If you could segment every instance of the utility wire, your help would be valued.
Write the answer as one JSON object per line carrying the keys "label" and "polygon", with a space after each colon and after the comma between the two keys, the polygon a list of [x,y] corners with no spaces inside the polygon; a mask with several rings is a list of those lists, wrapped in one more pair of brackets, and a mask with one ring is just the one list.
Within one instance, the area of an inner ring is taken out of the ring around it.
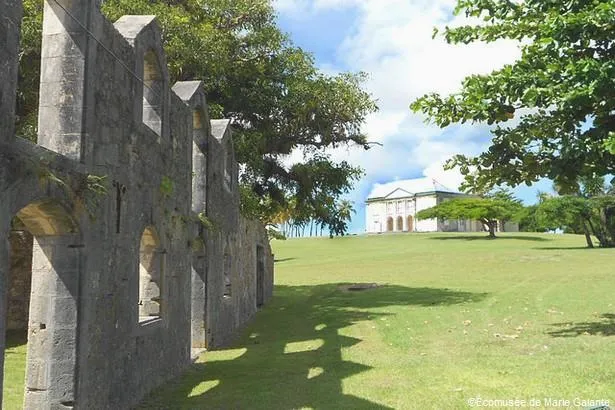
{"label": "utility wire", "polygon": [[[61,4],[60,4],[58,0],[53,0],[55,4],[59,7],[75,22],[97,43],[109,54],[130,74],[136,79],[145,87],[149,89],[152,93],[162,100],[162,98],[156,91],[146,84],[142,77],[138,75],[129,67],[111,50],[102,43],[84,24]],[[87,56],[84,57],[87,59]]]}

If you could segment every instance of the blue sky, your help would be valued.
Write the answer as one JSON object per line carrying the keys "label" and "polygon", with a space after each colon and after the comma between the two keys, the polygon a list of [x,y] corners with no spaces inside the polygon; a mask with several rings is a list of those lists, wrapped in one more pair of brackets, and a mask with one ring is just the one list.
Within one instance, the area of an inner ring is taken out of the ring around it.
{"label": "blue sky", "polygon": [[[479,125],[451,126],[443,130],[426,124],[424,118],[411,112],[408,106],[412,100],[428,92],[450,93],[458,90],[462,79],[469,74],[489,72],[515,60],[520,53],[514,43],[474,44],[466,46],[449,46],[441,39],[431,40],[433,27],[464,24],[468,20],[451,14],[457,0],[314,0],[274,0],[281,28],[290,35],[295,44],[313,53],[318,66],[325,72],[363,71],[371,75],[365,87],[378,102],[380,110],[366,119],[365,130],[371,140],[384,144],[368,151],[342,148],[331,152],[334,157],[362,167],[367,174],[349,195],[357,210],[350,229],[352,233],[364,233],[364,201],[375,184],[401,179],[429,176],[451,188],[457,188],[462,179],[457,171],[444,171],[442,166],[446,159],[457,153],[474,155],[488,147],[491,136],[487,127]],[[538,190],[549,191],[551,186],[550,181],[541,181],[533,187],[520,187],[515,190],[517,196],[527,203],[535,203]],[[300,161],[302,153],[296,153],[289,161]]]}

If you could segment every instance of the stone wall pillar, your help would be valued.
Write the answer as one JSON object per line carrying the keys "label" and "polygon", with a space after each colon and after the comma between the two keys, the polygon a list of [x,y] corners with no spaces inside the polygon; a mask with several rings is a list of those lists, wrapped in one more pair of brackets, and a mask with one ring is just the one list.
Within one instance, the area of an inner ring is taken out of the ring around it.
{"label": "stone wall pillar", "polygon": [[22,16],[22,4],[21,0],[0,0],[0,44],[0,143],[6,142],[10,142],[14,137],[16,91],[18,70],[18,61],[20,29]]}
{"label": "stone wall pillar", "polygon": [[40,91],[38,144],[75,160],[85,162],[86,150],[85,142],[87,134],[86,87],[88,72],[88,61],[94,61],[94,48],[92,36],[87,32],[92,30],[92,22],[98,12],[98,0],[45,0],[44,12],[41,62],[42,66]]}
{"label": "stone wall pillar", "polygon": [[26,388],[24,404],[25,409],[71,408],[75,406],[75,387],[78,295],[80,267],[80,248],[74,235],[35,237],[33,249],[32,276],[32,288],[28,329],[28,346],[26,370]]}
{"label": "stone wall pillar", "polygon": [[206,151],[204,154],[193,141],[193,169],[192,198],[192,208],[193,212],[197,213],[205,212],[206,208],[207,190],[207,162]]}
{"label": "stone wall pillar", "polygon": [[[207,280],[207,256],[204,248],[193,252],[191,284],[191,343],[193,349],[206,349],[208,344],[207,325]],[[197,110],[193,114],[193,153],[192,170],[193,174],[192,187],[192,212],[206,216],[207,186],[207,151],[203,152],[203,147],[198,147],[197,142],[206,141],[205,132],[207,128],[202,122],[201,117],[197,115]],[[202,227],[198,226],[199,238],[203,240]]]}
{"label": "stone wall pillar", "polygon": [[191,344],[192,349],[204,349],[208,347],[207,320],[207,259],[203,248],[202,250],[193,252],[192,262],[191,295]]}

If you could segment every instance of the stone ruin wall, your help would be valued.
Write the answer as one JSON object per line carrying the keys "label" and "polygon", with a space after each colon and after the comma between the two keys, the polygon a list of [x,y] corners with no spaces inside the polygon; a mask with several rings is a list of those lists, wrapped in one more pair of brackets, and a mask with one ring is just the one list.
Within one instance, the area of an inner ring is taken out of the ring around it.
{"label": "stone ruin wall", "polygon": [[[191,351],[226,345],[273,294],[273,258],[263,226],[240,217],[237,185],[238,169],[233,152],[229,120],[209,120],[201,82],[180,82],[171,87],[158,26],[153,16],[126,16],[112,24],[100,14],[98,0],[45,0],[38,144],[33,144],[13,134],[21,1],[0,0],[0,242],[0,334],[11,328],[28,327],[28,359],[24,407],[34,409],[113,409],[130,408],[153,388],[182,373],[191,362]],[[103,178],[108,192],[96,192],[93,184]]]}

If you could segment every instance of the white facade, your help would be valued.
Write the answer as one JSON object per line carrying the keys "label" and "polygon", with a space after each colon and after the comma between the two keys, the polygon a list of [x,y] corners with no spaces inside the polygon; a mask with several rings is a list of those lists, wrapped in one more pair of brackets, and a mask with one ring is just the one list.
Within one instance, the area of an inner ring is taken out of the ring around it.
{"label": "white facade", "polygon": [[479,232],[484,230],[483,226],[479,221],[459,220],[452,221],[446,220],[439,223],[437,219],[417,220],[416,216],[417,212],[434,206],[443,201],[460,196],[465,194],[447,188],[430,178],[423,178],[410,180],[396,181],[388,184],[376,185],[368,197],[366,204],[366,233],[403,232]]}

